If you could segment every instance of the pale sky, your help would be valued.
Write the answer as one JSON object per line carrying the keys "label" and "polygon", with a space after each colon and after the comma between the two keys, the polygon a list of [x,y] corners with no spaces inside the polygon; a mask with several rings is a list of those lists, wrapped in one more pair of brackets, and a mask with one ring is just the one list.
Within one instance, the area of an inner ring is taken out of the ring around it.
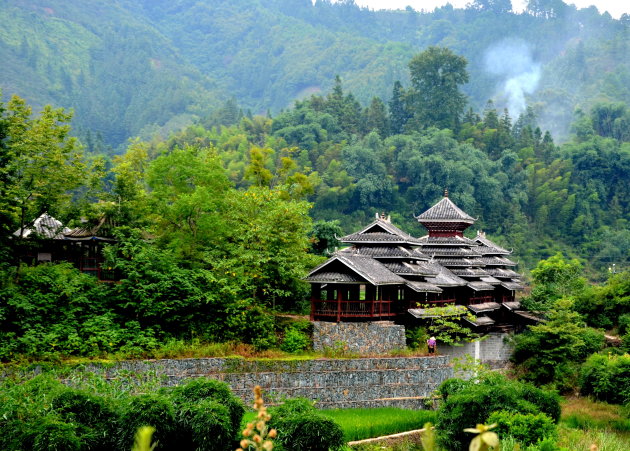
{"label": "pale sky", "polygon": [[[473,0],[374,0],[355,0],[356,5],[367,6],[373,9],[403,9],[408,5],[418,11],[423,10],[432,11],[435,7],[450,3],[457,8],[463,8],[467,4]],[[626,0],[564,0],[564,3],[573,4],[579,9],[595,5],[601,14],[607,10],[613,18],[618,18],[624,13],[630,14],[630,1]],[[513,8],[518,11],[523,10],[528,0],[512,0]]]}

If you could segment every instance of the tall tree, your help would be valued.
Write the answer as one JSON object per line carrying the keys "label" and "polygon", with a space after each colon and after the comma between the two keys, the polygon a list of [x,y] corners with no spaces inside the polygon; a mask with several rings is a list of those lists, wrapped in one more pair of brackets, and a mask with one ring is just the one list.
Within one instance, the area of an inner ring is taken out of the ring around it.
{"label": "tall tree", "polygon": [[467,63],[466,59],[453,53],[450,49],[437,47],[429,47],[428,49],[412,58],[409,65],[412,87],[412,99],[414,114],[414,120],[417,126],[424,127],[435,126],[439,128],[445,128],[456,129],[467,102],[465,96],[459,89],[460,85],[468,82],[469,76],[466,69]]}
{"label": "tall tree", "polygon": [[21,231],[34,219],[46,210],[54,214],[59,214],[71,199],[71,191],[83,183],[85,176],[85,167],[79,147],[75,138],[70,137],[70,122],[72,115],[61,109],[54,109],[50,106],[46,106],[38,117],[33,117],[32,110],[23,99],[13,95],[5,108],[0,104],[0,136],[1,140],[0,167],[1,194],[0,207],[3,216],[10,219],[12,227],[18,227]]}
{"label": "tall tree", "polygon": [[402,133],[405,125],[410,117],[405,102],[405,93],[400,81],[396,81],[393,88],[392,97],[389,103],[390,120],[391,134],[398,134]]}

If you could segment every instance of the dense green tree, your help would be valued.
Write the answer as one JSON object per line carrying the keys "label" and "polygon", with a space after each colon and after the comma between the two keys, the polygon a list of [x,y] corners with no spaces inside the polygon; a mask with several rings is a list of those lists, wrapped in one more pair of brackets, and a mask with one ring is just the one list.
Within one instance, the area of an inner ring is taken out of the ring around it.
{"label": "dense green tree", "polygon": [[461,85],[468,82],[469,76],[466,69],[467,63],[466,59],[453,53],[450,49],[437,47],[431,47],[412,58],[409,64],[410,77],[412,84],[411,103],[416,126],[456,129],[466,104],[466,97],[459,89]]}
{"label": "dense green tree", "polygon": [[408,112],[405,100],[405,92],[400,81],[395,81],[393,88],[392,97],[389,103],[390,125],[392,134],[398,134],[402,133],[406,123],[409,119],[409,112]]}
{"label": "dense green tree", "polygon": [[72,115],[61,109],[54,109],[47,105],[37,117],[33,117],[32,108],[22,99],[14,95],[5,107],[0,104],[0,132],[4,136],[0,145],[0,176],[1,188],[0,211],[3,217],[7,218],[9,227],[22,230],[42,213],[47,211],[53,215],[63,213],[71,199],[71,191],[83,183],[86,171],[81,152],[76,140],[69,135],[70,129],[69,123]]}

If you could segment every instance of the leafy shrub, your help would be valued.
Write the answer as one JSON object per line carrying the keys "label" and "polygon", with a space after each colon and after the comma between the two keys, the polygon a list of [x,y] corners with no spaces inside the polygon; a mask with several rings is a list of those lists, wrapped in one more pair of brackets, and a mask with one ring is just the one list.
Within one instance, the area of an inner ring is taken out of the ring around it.
{"label": "leafy shrub", "polygon": [[154,441],[159,441],[157,449],[168,449],[171,440],[181,435],[176,419],[173,404],[170,399],[163,396],[152,394],[146,394],[138,396],[132,398],[124,407],[120,417],[120,427],[118,445],[118,449],[131,449],[137,429],[142,426],[151,426],[155,428]]}
{"label": "leafy shrub", "polygon": [[278,430],[278,442],[285,450],[311,450],[316,451],[320,450],[337,449],[344,445],[343,438],[343,432],[339,425],[332,419],[324,417],[317,413],[312,401],[305,398],[295,398],[287,400],[281,405],[268,409],[271,416],[269,427]]}
{"label": "leafy shrub", "polygon": [[270,424],[275,426],[275,423],[287,417],[309,413],[314,413],[316,410],[313,401],[306,398],[294,398],[286,400],[283,404],[268,409],[272,417]]}
{"label": "leafy shrub", "polygon": [[[230,417],[230,413],[227,407],[212,399],[208,399],[180,406],[179,417],[183,437],[179,436],[184,440],[177,441],[179,449],[194,449],[198,451],[221,451],[230,449],[235,432]],[[189,446],[186,446],[186,442],[189,442]]]}
{"label": "leafy shrub", "polygon": [[282,445],[283,449],[295,451],[325,451],[341,449],[345,444],[343,438],[343,432],[339,426],[331,419],[315,413],[303,413],[289,416],[280,421],[277,427],[278,435],[278,442]]}
{"label": "leafy shrub", "polygon": [[580,372],[580,390],[582,394],[595,396],[599,400],[617,404],[622,404],[630,402],[630,354],[618,355],[612,355],[592,354],[583,365]]}
{"label": "leafy shrub", "polygon": [[522,378],[540,385],[551,383],[561,390],[571,390],[577,383],[578,366],[586,357],[602,348],[604,343],[604,333],[584,326],[577,313],[565,309],[551,312],[547,322],[534,326],[530,326],[528,331],[518,335],[514,338],[515,346],[511,359],[521,371]]}
{"label": "leafy shrub", "polygon": [[485,423],[490,424],[497,424],[495,431],[500,437],[509,436],[515,437],[516,441],[524,445],[530,445],[546,438],[555,438],[556,432],[556,426],[551,418],[545,414],[522,414],[503,410],[492,413]]}
{"label": "leafy shrub", "polygon": [[90,450],[107,450],[115,448],[115,436],[118,424],[117,415],[111,403],[103,398],[92,395],[79,390],[69,388],[53,398],[51,404],[59,416],[67,423],[77,425],[77,433],[82,443]]}
{"label": "leafy shrub", "polygon": [[285,333],[284,339],[281,345],[281,349],[286,352],[293,353],[299,352],[304,350],[308,348],[311,340],[309,338],[305,333],[293,327],[287,329]]}
{"label": "leafy shrub", "polygon": [[447,449],[464,449],[471,439],[462,429],[484,423],[493,412],[503,410],[525,414],[533,414],[544,413],[557,422],[560,415],[559,396],[552,392],[547,392],[525,383],[509,380],[499,374],[490,373],[484,375],[479,379],[474,379],[458,384],[451,380],[439,388],[439,392],[447,393],[447,397],[439,408],[436,426],[440,443]]}
{"label": "leafy shrub", "polygon": [[629,332],[630,332],[630,314],[624,314],[620,316],[619,315],[618,324],[618,329],[619,335],[624,335]]}
{"label": "leafy shrub", "polygon": [[235,397],[226,383],[211,379],[201,378],[197,378],[182,386],[176,387],[170,391],[172,397],[178,405],[186,405],[186,408],[195,403],[198,403],[208,399],[213,400],[225,407],[228,411],[230,428],[229,433],[231,437],[235,436],[239,430],[241,421],[245,410],[242,402],[239,398]]}
{"label": "leafy shrub", "polygon": [[77,434],[77,425],[71,423],[67,423],[52,415],[40,418],[26,427],[31,431],[31,436],[27,443],[32,442],[32,449],[37,450],[66,451],[82,450],[83,446]]}
{"label": "leafy shrub", "polygon": [[439,386],[437,391],[442,397],[444,401],[451,395],[456,393],[464,389],[469,386],[468,382],[458,378],[451,378],[446,380]]}

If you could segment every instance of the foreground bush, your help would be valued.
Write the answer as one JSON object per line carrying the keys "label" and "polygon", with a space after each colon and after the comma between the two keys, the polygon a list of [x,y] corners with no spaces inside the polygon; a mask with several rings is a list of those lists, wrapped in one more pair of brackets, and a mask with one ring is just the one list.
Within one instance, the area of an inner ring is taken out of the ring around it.
{"label": "foreground bush", "polygon": [[343,432],[340,426],[333,420],[317,413],[311,401],[301,398],[286,401],[282,406],[270,409],[271,418],[269,425],[277,430],[278,434],[277,443],[281,446],[277,449],[289,451],[324,451],[341,449],[344,445]]}
{"label": "foreground bush", "polygon": [[617,404],[623,404],[630,403],[630,354],[618,355],[612,355],[592,354],[587,360],[582,367],[580,373],[580,392],[584,395],[593,395],[596,399],[610,403]]}
{"label": "foreground bush", "polygon": [[202,378],[198,378],[193,380],[182,386],[176,387],[170,390],[163,390],[164,393],[168,393],[171,398],[180,406],[186,406],[187,410],[191,404],[195,404],[208,399],[216,401],[227,409],[229,431],[228,432],[231,437],[236,436],[239,430],[241,421],[245,410],[242,401],[233,395],[229,387],[226,383],[210,379]]}
{"label": "foreground bush", "polygon": [[510,380],[499,374],[490,373],[469,381],[456,382],[452,380],[445,381],[438,390],[446,398],[438,411],[436,427],[438,431],[438,440],[445,449],[465,449],[471,438],[463,430],[479,424],[488,423],[488,418],[497,411],[536,415],[543,412],[556,423],[560,419],[560,412],[559,396],[555,393],[541,390],[529,384]]}
{"label": "foreground bush", "polygon": [[490,424],[498,424],[494,430],[500,437],[504,437],[511,436],[519,443],[523,445],[531,445],[548,438],[553,439],[556,437],[556,426],[552,419],[544,413],[536,414],[523,414],[506,411],[500,411],[492,413],[487,421]]}

